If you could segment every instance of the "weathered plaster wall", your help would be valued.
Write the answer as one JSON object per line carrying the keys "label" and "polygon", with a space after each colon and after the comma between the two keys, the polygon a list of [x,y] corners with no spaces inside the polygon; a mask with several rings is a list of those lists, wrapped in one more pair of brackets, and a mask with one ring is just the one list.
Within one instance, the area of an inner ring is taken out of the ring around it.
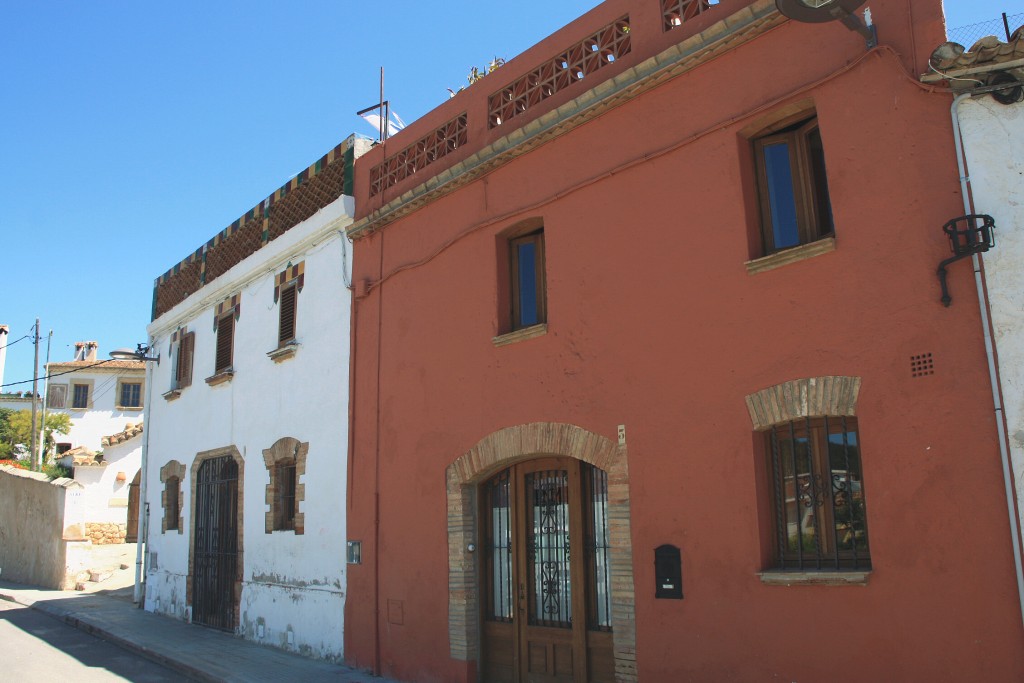
{"label": "weathered plaster wall", "polygon": [[[1024,266],[1024,128],[1024,104],[1002,105],[988,97],[963,101],[959,108],[975,211],[992,215],[996,221],[996,247],[984,256],[985,271],[992,318],[1014,475],[1017,486],[1018,510],[1024,520],[1024,453]],[[974,294],[964,292],[964,299]]]}
{"label": "weathered plaster wall", "polygon": [[[81,495],[83,501],[85,520],[90,523],[125,525],[127,521],[129,486],[141,466],[142,435],[130,440],[104,447],[104,466],[79,466],[74,468],[74,479],[85,487]],[[118,474],[124,474],[123,481],[118,481]]]}
{"label": "weathered plaster wall", "polygon": [[[246,638],[321,658],[341,659],[345,576],[345,493],[347,441],[350,293],[343,283],[351,246],[339,232],[350,222],[351,198],[342,198],[263,248],[150,325],[155,347],[167,357],[169,335],[181,324],[196,332],[193,383],[171,402],[160,396],[171,387],[171,363],[162,363],[155,371],[149,430],[148,500],[150,505],[149,550],[158,557],[147,573],[147,609],[188,618],[185,594],[194,499],[188,474],[182,489],[183,530],[162,532],[160,467],[174,459],[191,469],[197,453],[234,445],[244,459],[244,557],[239,630]],[[305,473],[298,482],[306,490],[298,511],[304,514],[304,534],[285,531],[265,532],[266,490],[270,478],[262,453],[284,436],[309,444]],[[297,353],[277,364],[265,354],[277,348],[278,308],[273,299],[274,277],[290,263],[305,261],[305,280],[297,305]],[[235,327],[234,376],[230,382],[210,387],[203,379],[214,374],[213,306],[241,290],[241,313]]]}
{"label": "weathered plaster wall", "polygon": [[48,480],[47,476],[0,465],[0,576],[5,580],[51,588],[64,589],[74,588],[75,576],[85,567],[78,546],[88,544],[83,541],[82,511],[79,498],[81,490],[80,485],[69,479]]}

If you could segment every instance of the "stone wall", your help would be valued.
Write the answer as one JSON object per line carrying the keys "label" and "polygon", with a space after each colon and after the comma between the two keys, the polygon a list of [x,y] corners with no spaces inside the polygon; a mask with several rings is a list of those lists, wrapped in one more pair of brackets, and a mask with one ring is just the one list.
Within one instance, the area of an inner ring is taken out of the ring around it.
{"label": "stone wall", "polygon": [[120,544],[125,543],[126,535],[126,524],[94,522],[87,522],[85,525],[85,531],[86,537],[95,545]]}

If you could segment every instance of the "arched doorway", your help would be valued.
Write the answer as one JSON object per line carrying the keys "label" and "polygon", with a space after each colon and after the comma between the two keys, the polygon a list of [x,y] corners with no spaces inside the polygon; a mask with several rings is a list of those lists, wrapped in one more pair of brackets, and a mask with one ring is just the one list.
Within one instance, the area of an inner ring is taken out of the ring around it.
{"label": "arched doorway", "polygon": [[232,454],[202,459],[194,475],[194,531],[191,561],[192,596],[192,622],[223,630],[233,631],[237,620],[239,572],[239,467]]}
{"label": "arched doorway", "polygon": [[[610,632],[586,633],[586,641],[596,647],[603,636],[610,639],[614,672],[608,675],[604,664],[574,667],[571,681],[578,683],[582,671],[591,680],[613,680],[617,683],[637,683],[635,605],[630,524],[629,481],[627,446],[572,424],[538,422],[511,426],[489,434],[448,466],[446,473],[449,579],[449,642],[452,659],[475,662],[482,681],[490,681],[483,668],[501,660],[517,662],[513,676],[522,673],[521,658],[532,654],[521,638],[516,649],[514,628],[512,638],[494,639],[484,645],[487,602],[494,579],[487,577],[481,532],[487,525],[484,513],[494,516],[486,509],[489,484],[503,472],[508,471],[510,501],[518,500],[525,516],[524,487],[528,468],[536,465],[545,471],[540,459],[556,458],[553,470],[570,472],[574,466],[580,474],[578,515],[582,525],[586,488],[582,485],[589,467],[606,474],[606,503],[608,535],[607,571],[610,577]],[[588,645],[574,645],[573,655],[588,651]],[[510,502],[508,513],[509,525],[515,524]],[[562,679],[537,676],[532,680],[557,681]],[[529,577],[528,570],[519,565],[519,575]],[[595,577],[588,590],[597,592]],[[502,646],[511,651],[503,656],[498,651]],[[541,656],[539,646],[533,650],[533,656]],[[573,638],[582,632],[573,627]],[[553,643],[544,653],[550,657]],[[515,494],[510,487],[517,481]]]}
{"label": "arched doorway", "polygon": [[134,477],[129,486],[128,507],[126,525],[126,543],[137,543],[139,538],[140,502],[140,492],[141,470],[139,470]]}
{"label": "arched doorway", "polygon": [[610,683],[615,680],[612,647],[611,591],[607,472],[570,458],[540,458],[515,464],[487,480],[480,488],[480,540],[482,572],[482,679],[494,683],[541,681],[556,683]]}

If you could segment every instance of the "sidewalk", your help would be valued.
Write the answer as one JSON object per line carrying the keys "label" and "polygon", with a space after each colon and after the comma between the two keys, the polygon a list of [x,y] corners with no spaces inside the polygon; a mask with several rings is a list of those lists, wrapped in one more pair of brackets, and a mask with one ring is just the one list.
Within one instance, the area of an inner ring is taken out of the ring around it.
{"label": "sidewalk", "polygon": [[0,581],[0,598],[42,611],[90,633],[137,653],[198,681],[247,683],[291,681],[345,683],[395,683],[341,666],[310,659],[276,649],[258,645],[226,633],[190,624],[139,609],[131,602],[131,589],[87,593],[46,589]]}

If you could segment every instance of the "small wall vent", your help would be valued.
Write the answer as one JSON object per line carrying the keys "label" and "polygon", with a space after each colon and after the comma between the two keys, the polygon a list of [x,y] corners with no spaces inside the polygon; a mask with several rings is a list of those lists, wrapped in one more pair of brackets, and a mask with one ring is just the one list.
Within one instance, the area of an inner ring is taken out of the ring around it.
{"label": "small wall vent", "polygon": [[932,353],[925,353],[911,356],[911,371],[913,379],[934,374],[934,365]]}

